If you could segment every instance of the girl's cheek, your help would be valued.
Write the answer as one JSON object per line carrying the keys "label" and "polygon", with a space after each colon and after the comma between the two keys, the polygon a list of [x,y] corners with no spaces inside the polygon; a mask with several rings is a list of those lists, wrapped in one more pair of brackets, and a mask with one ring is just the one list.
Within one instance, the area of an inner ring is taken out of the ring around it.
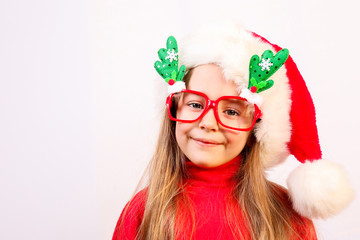
{"label": "girl's cheek", "polygon": [[185,137],[186,139],[187,134],[189,130],[188,129],[184,123],[177,122],[176,124],[175,135],[176,139],[178,144],[182,142]]}
{"label": "girl's cheek", "polygon": [[186,123],[176,122],[176,125],[175,134],[180,136],[183,135],[184,135],[191,131],[194,127],[194,123]]}

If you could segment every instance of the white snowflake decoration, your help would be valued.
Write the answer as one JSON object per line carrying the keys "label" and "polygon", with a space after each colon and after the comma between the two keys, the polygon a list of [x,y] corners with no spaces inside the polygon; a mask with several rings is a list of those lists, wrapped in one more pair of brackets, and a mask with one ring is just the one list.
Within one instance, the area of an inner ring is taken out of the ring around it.
{"label": "white snowflake decoration", "polygon": [[176,61],[177,61],[178,52],[177,54],[174,49],[172,49],[167,51],[167,56],[165,57],[166,61],[168,59],[171,61],[169,62]]}
{"label": "white snowflake decoration", "polygon": [[267,69],[265,70],[270,71],[270,67],[274,64],[270,62],[270,58],[266,59],[268,60],[262,59],[262,61],[263,62],[259,63],[259,66],[263,67],[261,69],[261,71],[265,71],[263,70]]}

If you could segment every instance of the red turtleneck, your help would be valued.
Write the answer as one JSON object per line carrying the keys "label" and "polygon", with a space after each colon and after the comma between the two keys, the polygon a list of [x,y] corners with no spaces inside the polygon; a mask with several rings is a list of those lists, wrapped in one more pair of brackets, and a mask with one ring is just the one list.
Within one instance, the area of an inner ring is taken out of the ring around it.
{"label": "red turtleneck", "polygon": [[[220,166],[213,168],[202,168],[189,161],[187,163],[189,178],[185,180],[186,187],[185,192],[191,201],[194,207],[195,217],[195,226],[194,239],[234,239],[230,228],[227,221],[226,212],[226,206],[229,201],[229,197],[233,190],[236,184],[234,177],[240,166],[242,158],[238,157]],[[243,226],[242,230],[243,234],[247,236],[245,239],[249,239],[249,235],[245,224],[243,218],[239,217],[238,220],[241,226]]]}
{"label": "red turtleneck", "polygon": [[[192,204],[195,216],[195,228],[192,239],[199,240],[205,239],[208,240],[216,239],[227,240],[234,239],[230,228],[227,222],[226,213],[226,207],[228,203],[228,198],[236,184],[234,177],[241,164],[241,157],[236,158],[220,166],[213,168],[202,168],[189,161],[185,162],[188,169],[189,177],[185,179],[185,185],[184,192]],[[136,233],[142,219],[146,198],[146,189],[141,191],[128,203],[129,209],[125,216],[121,215],[117,225],[113,236],[113,240],[135,239]],[[235,218],[242,227],[241,229],[244,239],[250,239],[249,233],[247,229],[246,224],[241,216],[240,212],[236,212],[239,217]],[[178,239],[189,239],[189,234],[185,229],[181,234]],[[120,221],[123,216],[125,220],[120,227]]]}

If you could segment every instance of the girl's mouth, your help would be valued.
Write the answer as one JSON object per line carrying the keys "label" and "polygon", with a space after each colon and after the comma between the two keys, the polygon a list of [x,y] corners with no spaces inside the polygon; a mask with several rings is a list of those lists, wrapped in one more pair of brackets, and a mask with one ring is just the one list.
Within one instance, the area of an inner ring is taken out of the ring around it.
{"label": "girl's mouth", "polygon": [[198,144],[201,146],[215,147],[216,146],[222,145],[222,143],[211,139],[201,138],[190,138],[193,140]]}

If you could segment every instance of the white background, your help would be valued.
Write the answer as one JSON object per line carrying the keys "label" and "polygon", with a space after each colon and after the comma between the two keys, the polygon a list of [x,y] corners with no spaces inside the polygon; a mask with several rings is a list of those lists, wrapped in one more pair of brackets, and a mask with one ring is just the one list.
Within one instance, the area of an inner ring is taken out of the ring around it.
{"label": "white background", "polygon": [[[87,1],[83,0],[0,0],[0,239],[12,240],[28,239],[45,240],[110,239],[122,209],[134,191],[154,148],[161,116],[159,103],[164,93],[158,88],[160,80],[153,68],[157,50],[165,46],[166,36],[173,35],[180,39],[200,22],[215,19],[232,18],[271,41],[289,49],[311,92],[317,109],[318,128],[324,157],[343,164],[356,191],[360,190],[359,152],[360,119],[359,108],[360,92],[359,76],[360,54],[358,46],[360,42],[358,6],[357,0],[329,1],[322,0],[290,1],[283,0],[223,1],[194,1],[136,0],[132,1],[98,0]],[[315,221],[321,239],[360,240],[360,215],[359,202],[358,198],[341,214],[326,221]],[[297,165],[297,161],[291,158],[285,164],[269,173],[271,179],[284,184],[288,172]]]}

